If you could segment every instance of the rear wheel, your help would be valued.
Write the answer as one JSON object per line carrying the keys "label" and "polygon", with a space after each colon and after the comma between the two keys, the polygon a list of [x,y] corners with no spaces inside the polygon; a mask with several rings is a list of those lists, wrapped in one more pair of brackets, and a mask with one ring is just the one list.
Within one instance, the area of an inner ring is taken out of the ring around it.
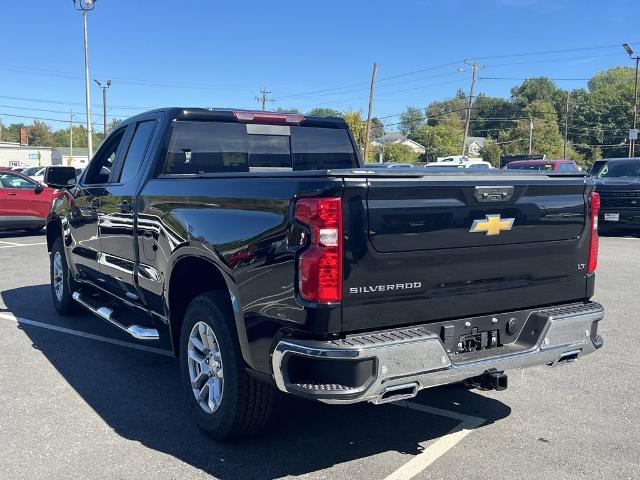
{"label": "rear wheel", "polygon": [[202,429],[218,439],[240,438],[254,434],[261,430],[269,419],[273,403],[274,391],[272,386],[260,382],[247,374],[230,313],[226,314],[220,296],[214,293],[206,293],[195,298],[190,304],[185,315],[181,331],[180,346],[181,375],[187,402],[195,420]]}
{"label": "rear wheel", "polygon": [[72,293],[76,288],[76,284],[71,275],[67,263],[63,244],[61,238],[57,238],[54,242],[50,254],[50,271],[52,300],[57,311],[64,315],[71,315],[76,313],[80,310],[80,306],[73,300]]}

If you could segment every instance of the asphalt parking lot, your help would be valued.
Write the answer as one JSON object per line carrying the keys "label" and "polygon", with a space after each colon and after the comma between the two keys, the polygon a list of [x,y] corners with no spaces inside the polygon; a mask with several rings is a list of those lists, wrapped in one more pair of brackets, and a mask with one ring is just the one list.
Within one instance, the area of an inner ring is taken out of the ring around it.
{"label": "asphalt parking lot", "polygon": [[285,397],[280,398],[276,418],[264,435],[241,443],[219,444],[198,431],[183,408],[176,360],[153,352],[138,349],[120,332],[90,315],[68,318],[58,317],[50,301],[48,263],[44,234],[26,236],[20,233],[0,233],[0,479],[174,478],[267,479],[287,477],[393,479],[529,479],[640,478],[640,404],[638,397],[640,346],[640,237],[602,237],[596,299],[605,305],[608,314],[599,329],[606,342],[603,349],[569,366],[554,369],[543,367],[510,373],[510,388],[503,392],[470,391],[458,386],[427,390],[409,403],[378,406],[365,404],[343,407],[321,405]]}

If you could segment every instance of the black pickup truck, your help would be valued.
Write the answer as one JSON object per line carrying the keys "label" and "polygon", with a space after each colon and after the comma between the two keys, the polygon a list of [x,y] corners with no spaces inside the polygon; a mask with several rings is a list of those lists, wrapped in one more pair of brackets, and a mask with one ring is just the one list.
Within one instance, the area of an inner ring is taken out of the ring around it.
{"label": "black pickup truck", "polygon": [[47,225],[53,302],[60,313],[69,315],[82,306],[123,331],[132,340],[179,356],[186,400],[199,425],[220,439],[256,433],[267,420],[277,390],[329,403],[386,402],[413,397],[423,388],[463,381],[472,387],[506,389],[506,369],[570,363],[604,344],[597,331],[604,309],[591,300],[598,252],[597,219],[599,199],[591,179],[580,173],[439,170],[435,168],[366,169],[351,134],[343,119],[261,112],[170,108],[145,113],[124,121],[108,135],[79,179],[72,168],[49,169],[45,182],[65,193],[54,201]]}

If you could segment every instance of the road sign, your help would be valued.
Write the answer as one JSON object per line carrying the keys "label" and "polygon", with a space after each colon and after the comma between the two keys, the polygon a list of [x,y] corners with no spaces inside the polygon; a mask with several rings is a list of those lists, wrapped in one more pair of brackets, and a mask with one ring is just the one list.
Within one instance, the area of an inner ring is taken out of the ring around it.
{"label": "road sign", "polygon": [[639,129],[630,129],[629,132],[629,139],[632,140],[637,140],[638,138]]}

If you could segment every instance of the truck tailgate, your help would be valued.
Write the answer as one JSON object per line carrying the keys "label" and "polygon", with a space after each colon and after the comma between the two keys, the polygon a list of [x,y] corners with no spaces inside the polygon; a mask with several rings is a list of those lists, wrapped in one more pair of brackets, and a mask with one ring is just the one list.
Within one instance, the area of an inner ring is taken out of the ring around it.
{"label": "truck tailgate", "polygon": [[374,176],[345,182],[355,187],[345,189],[345,223],[346,237],[344,267],[343,314],[343,330],[350,331],[393,326],[492,313],[585,299],[588,248],[586,195],[593,188],[585,184],[584,176],[498,175],[458,175],[414,177]]}

